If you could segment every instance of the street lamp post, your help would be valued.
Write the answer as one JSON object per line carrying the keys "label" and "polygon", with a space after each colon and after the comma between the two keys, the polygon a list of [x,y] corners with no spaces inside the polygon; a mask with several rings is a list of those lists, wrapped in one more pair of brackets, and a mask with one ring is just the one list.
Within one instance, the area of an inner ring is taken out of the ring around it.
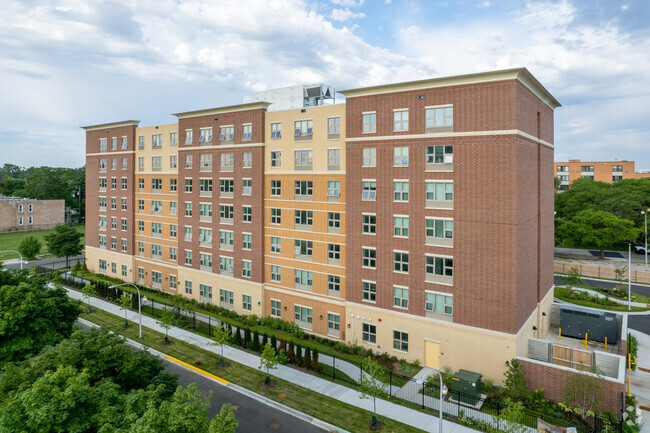
{"label": "street lamp post", "polygon": [[139,338],[142,338],[142,319],[141,308],[142,300],[141,295],[139,289],[135,284],[131,283],[123,283],[121,284],[109,286],[109,288],[116,288],[121,286],[128,285],[132,286],[137,290],[138,296],[138,303],[139,323]]}
{"label": "street lamp post", "polygon": [[647,225],[647,216],[650,211],[650,207],[644,211],[641,212],[642,215],[644,215],[645,238],[645,267],[647,271],[648,265],[648,246]]}
{"label": "street lamp post", "polygon": [[439,432],[437,433],[442,433],[443,425],[443,394],[446,395],[448,390],[448,388],[443,383],[442,375],[440,370],[436,370],[439,376],[440,384],[439,417]]}
{"label": "street lamp post", "polygon": [[628,310],[631,310],[631,243],[629,243],[629,252],[628,256],[629,260],[628,265]]}
{"label": "street lamp post", "polygon": [[3,250],[5,251],[0,251],[0,253],[8,252],[12,252],[17,253],[20,257],[20,268],[22,271],[23,267],[23,258],[21,253],[15,250]]}

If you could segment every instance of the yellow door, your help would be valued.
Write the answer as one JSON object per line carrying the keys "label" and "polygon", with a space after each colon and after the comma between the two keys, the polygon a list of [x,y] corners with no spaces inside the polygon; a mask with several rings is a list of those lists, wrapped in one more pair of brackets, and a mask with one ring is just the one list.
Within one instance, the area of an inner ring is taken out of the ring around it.
{"label": "yellow door", "polygon": [[431,341],[425,340],[425,366],[428,367],[439,370],[440,368],[440,343],[435,342]]}

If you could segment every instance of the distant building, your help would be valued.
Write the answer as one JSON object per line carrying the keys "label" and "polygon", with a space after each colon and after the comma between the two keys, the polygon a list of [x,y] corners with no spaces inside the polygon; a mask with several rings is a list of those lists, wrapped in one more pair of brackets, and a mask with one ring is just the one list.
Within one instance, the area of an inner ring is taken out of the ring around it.
{"label": "distant building", "polygon": [[611,183],[625,179],[637,179],[650,177],[650,172],[646,173],[642,169],[639,173],[635,172],[635,161],[618,161],[590,162],[583,162],[577,159],[573,159],[568,162],[555,162],[555,175],[560,182],[557,190],[560,192],[568,190],[569,186],[577,179],[584,178],[590,178],[596,181]]}
{"label": "distant building", "polygon": [[52,229],[57,224],[64,223],[65,215],[65,200],[41,200],[25,198],[0,196],[0,233],[5,232]]}

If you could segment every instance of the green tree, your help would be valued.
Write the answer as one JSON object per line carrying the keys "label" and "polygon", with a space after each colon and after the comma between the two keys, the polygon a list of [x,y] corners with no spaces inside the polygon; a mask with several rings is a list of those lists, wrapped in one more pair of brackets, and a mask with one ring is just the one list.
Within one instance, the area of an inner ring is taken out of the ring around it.
{"label": "green tree", "polygon": [[160,318],[155,322],[165,330],[165,336],[164,343],[169,344],[170,342],[168,338],[168,332],[172,327],[174,319],[174,313],[165,306],[162,310]]}
{"label": "green tree", "polygon": [[223,357],[224,345],[230,341],[232,337],[231,332],[224,327],[223,322],[222,325],[214,328],[214,332],[212,338],[214,342],[214,345],[221,347],[221,356],[219,361],[219,365],[223,368],[225,365]]}
{"label": "green tree", "polygon": [[82,294],[84,299],[88,305],[88,313],[92,313],[91,303],[91,299],[96,296],[97,296],[97,293],[94,286],[93,285],[88,283],[82,289]]}
{"label": "green tree", "polygon": [[208,433],[234,433],[239,424],[235,417],[234,413],[232,409],[231,404],[227,403],[222,406],[220,412],[210,423]]}
{"label": "green tree", "polygon": [[261,370],[264,369],[266,370],[265,385],[268,386],[270,385],[270,380],[269,371],[277,368],[278,361],[275,348],[272,347],[270,343],[267,343],[260,357],[260,364],[257,368]]}
{"label": "green tree", "polygon": [[124,312],[125,316],[125,321],[124,328],[128,328],[128,320],[127,315],[128,311],[132,304],[132,300],[131,295],[126,292],[123,292],[121,296],[118,298],[118,302],[120,305],[120,309],[125,311]]}
{"label": "green tree", "polygon": [[523,433],[528,431],[528,427],[521,423],[522,422],[524,407],[522,402],[514,402],[507,397],[504,401],[506,407],[501,410],[499,415],[493,417],[498,427],[498,431],[506,433]]}
{"label": "green tree", "polygon": [[627,241],[634,241],[639,235],[641,229],[634,227],[633,221],[622,219],[608,212],[588,209],[579,212],[570,220],[564,221],[556,228],[565,238],[569,245],[574,246],[586,246],[595,245],[601,250],[601,258],[604,258],[604,252],[605,248],[610,247],[616,242]]}
{"label": "green tree", "polygon": [[[67,297],[67,293],[61,286],[52,289],[47,287],[44,280],[33,277],[29,278],[23,273],[17,275],[13,281],[19,283],[15,285],[0,285],[0,366],[9,361],[20,361],[31,355],[39,352],[44,346],[56,344],[71,334],[76,320],[81,312],[80,303]],[[11,280],[11,276],[4,275],[0,280]]]}
{"label": "green tree", "polygon": [[504,373],[505,377],[504,386],[506,396],[514,401],[526,401],[530,394],[530,392],[527,387],[527,382],[525,378],[525,374],[523,368],[517,359],[512,359],[509,363],[509,368]]}
{"label": "green tree", "polygon": [[83,250],[83,246],[81,242],[82,234],[76,228],[68,226],[64,224],[57,224],[53,232],[45,236],[45,241],[48,247],[49,251],[57,257],[66,257],[66,266],[69,265],[68,261],[69,257],[79,255]]}
{"label": "green tree", "polygon": [[358,385],[363,399],[371,399],[373,402],[373,406],[372,427],[378,426],[378,422],[376,414],[376,398],[381,396],[385,393],[383,381],[384,381],[385,372],[380,365],[369,356],[362,362],[362,372],[359,378]]}
{"label": "green tree", "polygon": [[19,252],[27,259],[30,260],[34,259],[41,249],[42,245],[41,241],[33,235],[28,235],[22,239],[18,247]]}
{"label": "green tree", "polygon": [[580,270],[576,267],[571,267],[569,271],[567,272],[566,276],[563,277],[565,281],[568,285],[574,286],[582,283],[582,279],[581,277]]}
{"label": "green tree", "polygon": [[583,420],[600,409],[603,399],[604,390],[602,373],[594,365],[586,372],[577,372],[573,373],[567,372],[564,382],[564,397],[565,403],[576,408],[575,412],[581,416]]}
{"label": "green tree", "polygon": [[73,205],[73,199],[67,169],[63,168],[39,167],[27,177],[25,189],[29,198],[42,199],[61,199],[65,200],[67,206]]}

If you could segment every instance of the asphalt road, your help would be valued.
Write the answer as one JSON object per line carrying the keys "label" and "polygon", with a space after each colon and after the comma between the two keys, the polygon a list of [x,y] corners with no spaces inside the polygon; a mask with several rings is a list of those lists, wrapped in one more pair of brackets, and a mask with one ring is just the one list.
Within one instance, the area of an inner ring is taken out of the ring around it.
{"label": "asphalt road", "polygon": [[[595,279],[591,279],[586,277],[582,277],[583,284],[589,286],[605,288],[615,288],[619,283],[608,281]],[[635,293],[650,297],[650,286],[632,283],[632,292]],[[554,283],[557,285],[565,285],[566,283],[562,276],[554,275]]]}
{"label": "asphalt road", "polygon": [[[27,261],[22,264],[24,269],[33,267],[34,266],[40,266],[55,269],[65,267],[65,257],[61,258],[52,258],[39,260],[35,260]],[[21,266],[19,262],[13,263],[3,263],[2,266],[8,269],[20,269]],[[80,255],[69,258],[69,262],[72,266],[77,263],[78,258],[80,262],[84,262],[84,255]]]}

